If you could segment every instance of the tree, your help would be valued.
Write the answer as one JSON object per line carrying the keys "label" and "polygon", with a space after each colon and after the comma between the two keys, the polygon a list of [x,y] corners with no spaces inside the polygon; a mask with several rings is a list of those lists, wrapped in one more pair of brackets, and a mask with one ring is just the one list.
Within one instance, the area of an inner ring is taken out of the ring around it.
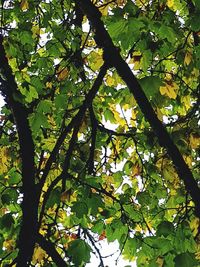
{"label": "tree", "polygon": [[0,183],[1,201],[0,238],[1,246],[0,255],[2,266],[83,266],[90,261],[91,252],[97,253],[101,267],[105,265],[97,243],[106,238],[110,242],[117,240],[122,254],[127,260],[137,259],[137,266],[198,266],[200,262],[200,193],[198,175],[198,154],[199,140],[198,125],[200,50],[200,26],[198,22],[200,11],[199,1],[173,0],[162,1],[134,0],[92,1],[88,0],[36,1],[31,0],[13,1],[1,1],[0,70],[0,89],[6,103],[1,112]]}

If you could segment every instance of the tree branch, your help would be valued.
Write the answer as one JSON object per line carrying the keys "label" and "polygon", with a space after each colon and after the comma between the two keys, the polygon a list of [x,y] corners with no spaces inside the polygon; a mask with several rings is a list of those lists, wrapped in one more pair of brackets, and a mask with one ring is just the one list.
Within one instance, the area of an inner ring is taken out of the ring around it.
{"label": "tree branch", "polygon": [[40,234],[37,235],[37,240],[36,240],[42,249],[46,251],[47,253],[52,259],[57,266],[62,267],[66,267],[68,266],[66,262],[62,259],[61,255],[59,254],[55,248],[55,245],[51,243],[51,242],[47,240]]}
{"label": "tree branch", "polygon": [[51,154],[46,164],[41,180],[39,185],[41,189],[43,185],[50,170],[52,164],[55,160],[57,154],[67,135],[73,128],[75,125],[79,125],[82,120],[83,117],[87,108],[91,105],[92,101],[93,100],[101,85],[103,79],[107,71],[108,67],[106,63],[104,63],[101,68],[97,78],[96,79],[91,89],[86,96],[84,101],[77,114],[76,115],[66,127],[57,140],[57,141]]}
{"label": "tree branch", "polygon": [[102,21],[101,20],[101,14],[97,7],[89,0],[75,0],[75,2],[79,4],[81,8],[88,18],[95,32],[95,40],[98,46],[102,47],[104,51],[104,57],[111,65],[111,66],[115,67],[118,73],[127,85],[130,91],[133,95],[145,117],[148,121],[153,129],[158,138],[159,142],[161,146],[165,147],[175,166],[178,174],[180,178],[184,182],[186,189],[190,194],[195,204],[196,210],[196,215],[200,218],[200,190],[197,183],[194,178],[191,171],[185,162],[180,152],[177,147],[173,142],[170,136],[161,122],[157,117],[151,105],[137,80],[128,65],[123,59],[120,54],[118,49],[114,45],[111,38],[106,30]]}
{"label": "tree branch", "polygon": [[0,51],[1,73],[4,78],[0,78],[0,88],[6,101],[8,105],[11,109],[13,113],[17,128],[19,138],[20,154],[22,161],[22,191],[23,195],[22,210],[22,223],[19,235],[18,244],[19,251],[17,258],[17,267],[28,266],[31,260],[34,248],[36,232],[37,230],[37,208],[35,180],[34,153],[34,145],[31,131],[29,126],[27,110],[23,104],[15,100],[14,96],[18,91],[16,83],[7,59],[3,44],[3,36],[0,36]]}
{"label": "tree branch", "polygon": [[93,100],[101,85],[108,68],[106,63],[104,63],[101,68],[97,77],[91,89],[87,95],[83,103],[75,117],[73,118],[69,124],[65,129],[58,139],[56,144],[47,162],[44,173],[39,184],[40,188],[39,192],[40,192],[53,162],[68,132],[74,128],[73,134],[70,142],[69,143],[69,147],[67,152],[65,156],[65,159],[62,173],[54,180],[48,188],[47,192],[45,193],[43,202],[40,215],[39,224],[40,225],[45,209],[45,206],[48,199],[50,195],[51,191],[57,183],[61,180],[63,180],[63,187],[65,187],[65,181],[67,174],[71,157],[72,152],[75,144],[75,138],[77,135],[79,129],[86,110],[87,108],[91,106]]}
{"label": "tree branch", "polygon": [[90,113],[91,129],[91,141],[90,152],[87,164],[88,166],[88,173],[90,174],[94,173],[94,158],[96,143],[97,127],[97,123],[93,109],[92,104],[89,108]]}

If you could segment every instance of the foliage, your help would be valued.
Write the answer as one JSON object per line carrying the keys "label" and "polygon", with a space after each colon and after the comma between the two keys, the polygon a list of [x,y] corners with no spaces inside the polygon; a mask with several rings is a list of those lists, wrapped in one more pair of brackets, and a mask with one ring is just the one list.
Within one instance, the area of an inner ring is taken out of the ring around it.
{"label": "foliage", "polygon": [[160,1],[138,0],[92,1],[87,0],[39,1],[28,0],[16,1],[1,1],[1,36],[0,55],[1,59],[0,80],[1,93],[5,100],[5,104],[1,111],[0,124],[0,190],[1,194],[0,209],[0,257],[2,266],[75,266],[85,266],[90,260],[90,255],[92,251],[98,256],[100,267],[104,265],[99,245],[105,238],[109,242],[118,241],[122,256],[129,261],[136,260],[138,266],[176,266],[200,266],[200,244],[199,219],[200,191],[198,187],[198,150],[200,142],[198,127],[200,47],[199,1],[174,0]]}

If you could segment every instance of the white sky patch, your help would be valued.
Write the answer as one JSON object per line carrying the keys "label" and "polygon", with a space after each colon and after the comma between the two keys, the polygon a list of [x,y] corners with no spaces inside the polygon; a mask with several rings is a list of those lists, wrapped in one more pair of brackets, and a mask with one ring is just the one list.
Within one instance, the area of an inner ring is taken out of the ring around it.
{"label": "white sky patch", "polygon": [[[123,267],[127,266],[127,265],[131,267],[135,267],[137,266],[135,262],[130,262],[123,259],[122,256],[119,257],[120,254],[118,242],[117,241],[109,243],[105,240],[98,242],[99,244],[100,252],[104,258],[103,259],[104,265],[110,267]],[[87,264],[86,263],[86,267],[97,267],[99,263],[99,261],[97,257],[92,253],[91,254],[91,262]],[[111,254],[115,252],[117,252],[113,255]],[[117,263],[116,261],[117,259]]]}
{"label": "white sky patch", "polygon": [[2,96],[0,94],[0,114],[2,109],[2,108],[5,104],[5,102]]}
{"label": "white sky patch", "polygon": [[90,23],[89,25],[88,19],[82,26],[83,31],[85,32],[89,32],[90,28]]}

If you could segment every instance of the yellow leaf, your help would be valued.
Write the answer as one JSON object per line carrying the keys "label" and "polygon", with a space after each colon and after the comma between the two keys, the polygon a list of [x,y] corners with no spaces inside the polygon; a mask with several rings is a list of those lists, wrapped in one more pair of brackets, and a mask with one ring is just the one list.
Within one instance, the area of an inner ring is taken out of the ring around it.
{"label": "yellow leaf", "polygon": [[180,184],[180,181],[177,173],[175,169],[170,160],[165,158],[160,158],[156,163],[156,165],[158,168],[162,173],[166,182],[170,184],[173,184],[173,189],[170,188],[170,190],[176,189],[179,188]]}
{"label": "yellow leaf", "polygon": [[137,163],[133,166],[132,171],[132,175],[135,176],[139,175],[141,173],[141,169],[138,163]]}
{"label": "yellow leaf", "polygon": [[19,70],[16,58],[11,58],[9,61],[9,63],[13,71],[14,72],[19,71]]}
{"label": "yellow leaf", "polygon": [[70,198],[72,194],[72,190],[71,189],[64,191],[61,195],[61,201],[63,202],[68,201],[69,203],[70,199]]}
{"label": "yellow leaf", "polygon": [[33,34],[33,38],[34,38],[40,34],[40,30],[39,25],[35,25],[33,26],[32,26],[31,30]]}
{"label": "yellow leaf", "polygon": [[192,54],[191,53],[187,51],[185,55],[184,62],[185,65],[189,65],[192,59]]}
{"label": "yellow leaf", "polygon": [[52,151],[55,145],[55,141],[51,136],[50,138],[44,139],[42,146],[43,149],[48,151]]}
{"label": "yellow leaf", "polygon": [[59,176],[61,173],[61,169],[59,165],[58,168],[54,168],[50,170],[49,175],[48,174],[49,181],[51,181],[55,179],[55,177]]}
{"label": "yellow leaf", "polygon": [[113,75],[112,76],[115,82],[115,85],[122,84],[124,85],[125,84],[121,77],[118,75],[117,71],[114,71]]}
{"label": "yellow leaf", "polygon": [[171,73],[167,73],[165,76],[165,80],[169,81],[173,80],[171,79],[173,78]]}
{"label": "yellow leaf", "polygon": [[178,86],[177,85],[175,82],[166,82],[165,85],[160,87],[160,91],[161,95],[165,95],[169,97],[169,98],[176,99]]}
{"label": "yellow leaf", "polygon": [[31,78],[30,80],[30,75],[28,74],[28,70],[29,69],[25,68],[21,70],[21,77],[28,82],[30,82]]}
{"label": "yellow leaf", "polygon": [[114,217],[111,217],[105,220],[106,225],[107,224],[111,224],[112,220],[113,222]]}
{"label": "yellow leaf", "polygon": [[199,229],[200,222],[199,218],[194,218],[190,223],[190,227],[192,231],[194,237],[195,236],[196,236],[198,232],[198,227]]}
{"label": "yellow leaf", "polygon": [[195,254],[196,259],[199,260],[200,260],[200,245],[198,245],[197,248],[198,248],[196,253]]}
{"label": "yellow leaf", "polygon": [[58,77],[58,81],[62,81],[66,79],[68,77],[69,73],[68,69],[66,68],[62,69],[62,67],[59,67],[58,72],[57,70]]}
{"label": "yellow leaf", "polygon": [[192,157],[190,156],[184,156],[184,159],[187,164],[191,169],[192,167]]}
{"label": "yellow leaf", "polygon": [[137,224],[134,230],[138,232],[141,232],[143,230],[142,227],[138,224]]}
{"label": "yellow leaf", "polygon": [[163,119],[163,115],[160,109],[158,108],[156,108],[156,113],[159,120],[162,121]]}
{"label": "yellow leaf", "polygon": [[[48,116],[48,121],[52,128],[56,128],[56,123],[53,117],[49,115]],[[52,137],[51,139],[51,143],[53,143],[55,144],[55,139],[54,142],[52,141]]]}
{"label": "yellow leaf", "polygon": [[189,111],[187,110],[191,107],[192,103],[191,99],[189,95],[185,95],[187,96],[183,96],[181,99],[181,103],[183,103],[186,111]]}
{"label": "yellow leaf", "polygon": [[166,165],[163,165],[163,175],[167,183],[168,181],[171,184],[173,184],[173,186],[172,190],[176,189],[180,187],[180,181],[177,174],[175,169],[174,166],[169,163],[166,163]]}
{"label": "yellow leaf", "polygon": [[107,4],[108,5],[104,5],[101,7],[99,9],[103,16],[107,16],[108,12],[109,5]]}
{"label": "yellow leaf", "polygon": [[135,4],[139,7],[141,8],[142,7],[150,1],[148,0],[142,0],[144,1],[139,0],[135,0]]}
{"label": "yellow leaf", "polygon": [[42,248],[38,246],[38,248],[37,246],[34,250],[33,259],[34,264],[39,263],[45,258],[46,254],[46,253]]}
{"label": "yellow leaf", "polygon": [[15,246],[15,241],[12,239],[7,240],[9,239],[5,240],[3,243],[3,247],[8,251],[6,252],[10,252],[14,250]]}
{"label": "yellow leaf", "polygon": [[44,236],[47,232],[47,230],[43,228],[40,228],[39,231],[40,234]]}
{"label": "yellow leaf", "polygon": [[103,64],[104,61],[103,60],[102,54],[103,56],[103,50],[100,49],[96,51],[92,51],[88,56],[88,59],[92,70],[95,71],[99,69]]}
{"label": "yellow leaf", "polygon": [[136,127],[136,122],[137,110],[133,109],[131,111],[131,116],[130,123],[132,127]]}
{"label": "yellow leaf", "polygon": [[170,8],[172,8],[174,4],[174,0],[167,0],[167,6]]}
{"label": "yellow leaf", "polygon": [[134,64],[134,70],[139,70],[140,68],[140,61],[135,61]]}
{"label": "yellow leaf", "polygon": [[105,195],[104,198],[104,202],[106,206],[110,206],[110,208],[113,204],[113,201],[111,197],[110,199],[110,197]]}
{"label": "yellow leaf", "polygon": [[158,267],[162,267],[164,262],[164,259],[160,257],[158,257],[156,261],[156,262],[158,265],[157,264]]}
{"label": "yellow leaf", "polygon": [[200,73],[199,69],[194,68],[192,72],[192,75],[197,78],[199,77],[199,73]]}
{"label": "yellow leaf", "polygon": [[108,75],[107,74],[106,81],[106,82],[108,86],[112,86],[116,83],[115,82],[112,76]]}
{"label": "yellow leaf", "polygon": [[127,1],[125,0],[116,0],[116,2],[118,6],[122,6],[126,4]]}
{"label": "yellow leaf", "polygon": [[53,85],[52,82],[46,82],[46,88],[50,88],[51,89]]}
{"label": "yellow leaf", "polygon": [[2,174],[6,172],[7,172],[8,168],[8,159],[9,151],[7,147],[1,147],[0,150],[0,174]]}
{"label": "yellow leaf", "polygon": [[26,11],[29,7],[28,0],[22,0],[20,4],[20,7],[22,11]]}
{"label": "yellow leaf", "polygon": [[38,24],[34,25],[33,25],[31,29],[31,30],[33,34],[32,37],[33,35],[33,39],[34,38],[40,35],[40,34],[44,34],[44,30],[40,28]]}
{"label": "yellow leaf", "polygon": [[200,145],[200,136],[196,134],[191,134],[189,138],[191,148],[194,149],[198,148]]}
{"label": "yellow leaf", "polygon": [[38,53],[40,57],[44,57],[42,56],[45,55],[46,51],[44,47],[42,47],[38,49],[37,52]]}

